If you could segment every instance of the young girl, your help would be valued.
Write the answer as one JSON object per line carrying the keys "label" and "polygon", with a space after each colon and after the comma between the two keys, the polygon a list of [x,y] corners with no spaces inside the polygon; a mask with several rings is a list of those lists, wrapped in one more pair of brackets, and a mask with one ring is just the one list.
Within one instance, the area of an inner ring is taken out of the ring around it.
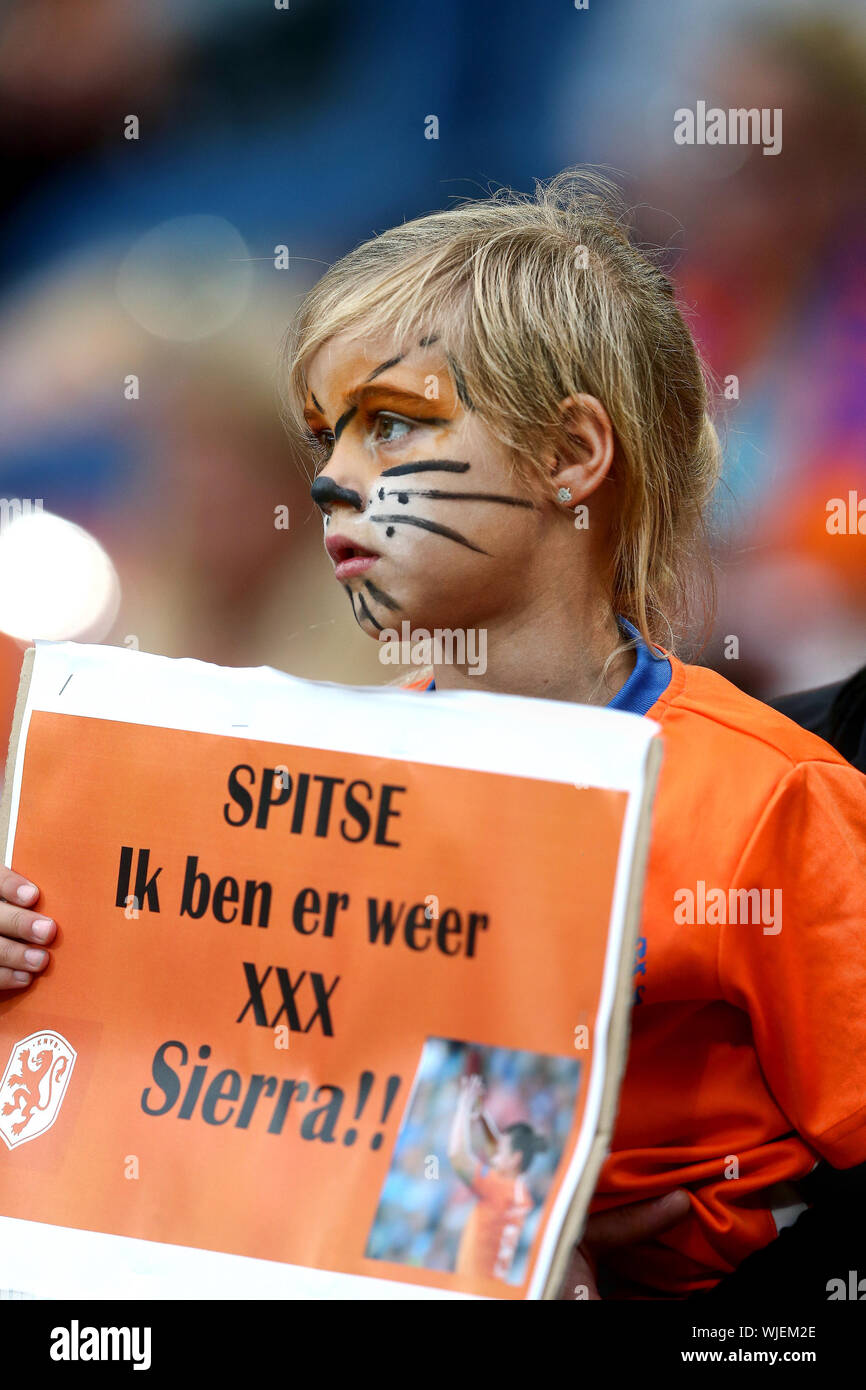
{"label": "young girl", "polygon": [[[621,1269],[641,1290],[680,1296],[713,1286],[751,1252],[769,1243],[800,1202],[794,1185],[822,1159],[840,1169],[866,1160],[866,780],[829,746],[707,669],[685,664],[675,655],[689,600],[706,588],[702,517],[720,468],[701,364],[667,279],[630,241],[616,190],[593,176],[565,173],[527,197],[504,192],[399,226],[357,248],[328,271],[300,308],[288,361],[288,409],[311,437],[319,468],[311,493],[323,512],[326,546],[355,621],[374,639],[383,629],[484,630],[488,663],[483,673],[443,662],[407,684],[422,693],[465,688],[592,703],[650,716],[662,727],[665,755],[657,792],[636,972],[630,1050],[615,1134],[594,1198],[595,1212],[688,1189],[689,1215],[670,1230],[622,1254]],[[3,986],[39,967],[24,958],[35,931],[34,898],[1,910]],[[8,874],[0,890],[12,902],[24,881]]]}

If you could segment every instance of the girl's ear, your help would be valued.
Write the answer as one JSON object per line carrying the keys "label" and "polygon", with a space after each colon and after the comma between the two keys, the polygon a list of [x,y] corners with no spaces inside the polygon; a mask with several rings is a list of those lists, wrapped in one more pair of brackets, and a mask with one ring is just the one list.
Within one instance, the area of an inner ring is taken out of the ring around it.
{"label": "girl's ear", "polygon": [[[614,458],[615,444],[613,427],[604,405],[596,398],[586,393],[565,397],[559,408],[569,439],[569,447],[561,453],[551,452],[546,457],[551,483],[556,495],[563,488],[563,495],[559,498],[566,506],[580,502],[593,493],[608,475]],[[566,490],[571,494],[567,499],[564,494]]]}

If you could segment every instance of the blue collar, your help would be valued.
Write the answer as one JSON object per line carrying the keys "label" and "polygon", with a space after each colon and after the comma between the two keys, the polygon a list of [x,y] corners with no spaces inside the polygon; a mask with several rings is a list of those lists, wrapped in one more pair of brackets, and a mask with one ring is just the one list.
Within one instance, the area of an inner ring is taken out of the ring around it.
{"label": "blue collar", "polygon": [[609,709],[622,710],[644,716],[667,688],[672,678],[672,668],[669,659],[662,654],[657,653],[647,645],[636,628],[619,614],[618,622],[625,635],[636,640],[636,660],[634,669],[625,683],[607,705]]}
{"label": "blue collar", "polygon": [[[609,703],[606,708],[645,715],[666,689],[672,677],[672,667],[668,658],[653,651],[645,642],[635,627],[623,617],[619,615],[618,622],[624,634],[635,641],[636,659],[634,669],[625,683]],[[435,682],[432,678],[424,690],[435,691]]]}

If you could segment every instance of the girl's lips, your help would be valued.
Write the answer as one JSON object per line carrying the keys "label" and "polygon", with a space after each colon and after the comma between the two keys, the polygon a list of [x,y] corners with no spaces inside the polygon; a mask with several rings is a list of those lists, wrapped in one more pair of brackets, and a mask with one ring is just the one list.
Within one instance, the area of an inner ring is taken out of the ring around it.
{"label": "girl's lips", "polygon": [[356,543],[351,537],[340,534],[334,534],[326,538],[326,549],[335,566],[335,575],[338,580],[342,581],[365,572],[379,557],[378,553]]}
{"label": "girl's lips", "polygon": [[369,554],[355,556],[341,561],[335,565],[335,576],[339,582],[363,573],[375,563],[380,556]]}

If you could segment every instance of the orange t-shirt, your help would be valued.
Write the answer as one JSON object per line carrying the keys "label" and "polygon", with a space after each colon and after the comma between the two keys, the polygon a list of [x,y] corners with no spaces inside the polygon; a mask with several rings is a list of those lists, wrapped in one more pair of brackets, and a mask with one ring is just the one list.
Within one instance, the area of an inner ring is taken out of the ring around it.
{"label": "orange t-shirt", "polygon": [[[708,669],[683,664],[667,652],[673,674],[667,688],[646,713],[662,727],[664,750],[655,804],[636,967],[629,1054],[610,1153],[602,1169],[591,1209],[600,1210],[689,1188],[691,1214],[667,1233],[617,1256],[618,1268],[628,1279],[679,1296],[711,1286],[778,1233],[772,1209],[783,1204],[772,1185],[797,1182],[822,1158],[839,1169],[866,1161],[866,778],[826,743]],[[738,889],[763,891],[760,907]]]}
{"label": "orange t-shirt", "polygon": [[510,1178],[476,1161],[470,1188],[477,1200],[467,1220],[458,1250],[456,1273],[473,1277],[506,1279],[509,1273],[525,1219],[534,1206],[525,1184],[521,1178]]}

